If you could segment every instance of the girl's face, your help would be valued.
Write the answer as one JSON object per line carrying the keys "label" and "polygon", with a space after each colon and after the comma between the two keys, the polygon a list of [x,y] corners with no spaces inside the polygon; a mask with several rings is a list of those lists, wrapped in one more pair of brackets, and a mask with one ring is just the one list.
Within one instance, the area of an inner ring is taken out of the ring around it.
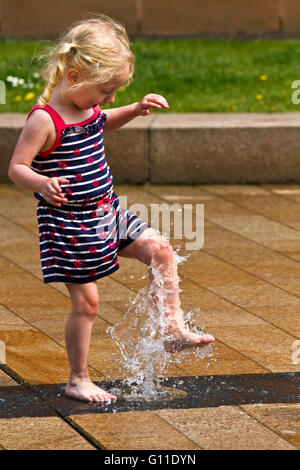
{"label": "girl's face", "polygon": [[[74,91],[70,91],[69,96],[74,104],[81,109],[88,109],[98,104],[102,106],[108,103],[113,103],[115,98],[115,94],[118,89],[128,80],[129,72],[127,68],[122,74],[108,82],[99,84],[91,85],[82,88]],[[78,74],[77,79],[73,77],[73,82],[78,82]]]}

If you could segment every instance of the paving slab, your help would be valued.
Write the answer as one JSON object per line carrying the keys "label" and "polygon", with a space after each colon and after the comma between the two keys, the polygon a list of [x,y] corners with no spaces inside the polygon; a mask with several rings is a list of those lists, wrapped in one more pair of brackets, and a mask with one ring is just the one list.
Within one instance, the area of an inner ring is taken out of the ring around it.
{"label": "paving slab", "polygon": [[[6,345],[6,365],[0,365],[0,391],[10,397],[11,411],[1,418],[5,432],[0,432],[0,448],[37,449],[192,449],[300,449],[299,432],[297,427],[299,392],[288,388],[290,377],[299,384],[299,364],[293,362],[294,346],[299,337],[300,278],[299,259],[291,255],[298,242],[297,209],[300,186],[278,185],[202,185],[193,186],[129,185],[115,186],[117,194],[128,195],[127,206],[143,202],[150,212],[151,204],[204,204],[205,243],[202,249],[190,251],[186,249],[187,238],[169,240],[179,255],[187,259],[179,265],[182,309],[191,314],[192,323],[217,337],[209,356],[201,359],[190,353],[179,355],[166,365],[163,375],[169,385],[175,384],[178,389],[186,386],[187,397],[180,402],[136,403],[119,400],[114,406],[91,405],[64,397],[63,390],[68,377],[68,363],[64,340],[64,327],[70,307],[69,292],[63,284],[44,285],[41,274],[36,217],[36,203],[31,193],[9,184],[0,185],[0,269],[3,274],[0,290],[0,338]],[[123,318],[129,304],[148,283],[147,267],[137,261],[120,257],[120,269],[98,283],[100,305],[94,326],[89,359],[90,372],[93,380],[108,387],[124,378],[120,370],[121,353],[106,329]],[[284,222],[284,210],[289,215],[289,225]],[[40,405],[33,413],[32,408],[36,400]],[[18,398],[26,405],[22,408],[17,406]],[[277,250],[270,243],[279,243]],[[31,437],[30,428],[37,429]],[[246,382],[251,375],[252,385]]]}

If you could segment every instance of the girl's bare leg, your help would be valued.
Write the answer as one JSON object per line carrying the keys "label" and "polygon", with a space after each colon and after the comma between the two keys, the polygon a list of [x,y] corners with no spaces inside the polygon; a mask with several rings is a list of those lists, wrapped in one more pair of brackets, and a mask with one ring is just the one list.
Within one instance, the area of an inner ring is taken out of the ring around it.
{"label": "girl's bare leg", "polygon": [[[160,290],[164,297],[164,309],[167,321],[167,325],[166,334],[167,338],[164,344],[165,350],[169,352],[175,352],[186,348],[203,346],[214,341],[214,337],[207,334],[199,335],[192,332],[185,328],[180,307],[179,288],[179,278],[177,272],[177,265],[172,247],[167,239],[158,233],[154,229],[150,228],[144,231],[136,240],[126,247],[119,251],[119,256],[134,258],[148,265],[149,269],[150,283],[149,290],[155,302],[156,293]],[[157,282],[160,278],[162,286],[159,286]],[[159,272],[158,278],[156,273]]]}
{"label": "girl's bare leg", "polygon": [[70,397],[86,401],[97,402],[116,400],[115,396],[110,394],[94,384],[89,377],[88,366],[88,355],[93,322],[98,309],[98,293],[96,281],[84,284],[66,284],[71,296],[72,308],[66,324],[65,335],[65,339],[70,365],[70,376],[65,390],[65,394]]}

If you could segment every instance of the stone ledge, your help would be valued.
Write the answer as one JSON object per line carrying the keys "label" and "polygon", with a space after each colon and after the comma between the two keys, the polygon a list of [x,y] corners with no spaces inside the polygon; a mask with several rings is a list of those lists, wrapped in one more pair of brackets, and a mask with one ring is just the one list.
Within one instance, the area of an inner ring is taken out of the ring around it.
{"label": "stone ledge", "polygon": [[[137,118],[118,130],[106,133],[104,137],[107,159],[114,175],[114,183],[143,183],[147,182],[162,184],[182,183],[186,184],[233,183],[273,183],[300,182],[300,113],[246,113],[242,114],[230,113],[213,114],[209,113],[175,114],[166,113]],[[0,181],[8,181],[7,168],[19,136],[26,121],[26,115],[18,113],[0,113],[0,149],[1,153],[0,170]]]}

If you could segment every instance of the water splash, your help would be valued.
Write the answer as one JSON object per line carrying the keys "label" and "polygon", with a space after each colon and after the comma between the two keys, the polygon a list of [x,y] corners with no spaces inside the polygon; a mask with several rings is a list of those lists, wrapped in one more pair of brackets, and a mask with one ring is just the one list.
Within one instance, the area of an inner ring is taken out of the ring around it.
{"label": "water splash", "polygon": [[[210,345],[199,348],[187,349],[175,354],[171,354],[165,350],[165,342],[171,339],[168,330],[167,312],[165,302],[165,295],[174,293],[173,289],[166,289],[164,279],[161,273],[163,266],[156,268],[149,266],[151,277],[150,283],[129,299],[126,312],[122,320],[107,330],[119,347],[122,358],[120,365],[120,371],[124,378],[122,389],[114,389],[109,391],[124,399],[131,400],[143,399],[148,400],[155,400],[163,398],[174,399],[186,393],[181,390],[171,389],[160,385],[166,365],[170,364],[179,364],[186,361],[188,355],[190,360],[198,360],[210,355],[211,349]],[[184,315],[180,307],[181,327],[198,334],[204,334],[203,329],[191,324],[195,315],[199,318],[199,307]],[[177,264],[183,263],[190,255],[183,257],[174,252],[174,257]]]}

